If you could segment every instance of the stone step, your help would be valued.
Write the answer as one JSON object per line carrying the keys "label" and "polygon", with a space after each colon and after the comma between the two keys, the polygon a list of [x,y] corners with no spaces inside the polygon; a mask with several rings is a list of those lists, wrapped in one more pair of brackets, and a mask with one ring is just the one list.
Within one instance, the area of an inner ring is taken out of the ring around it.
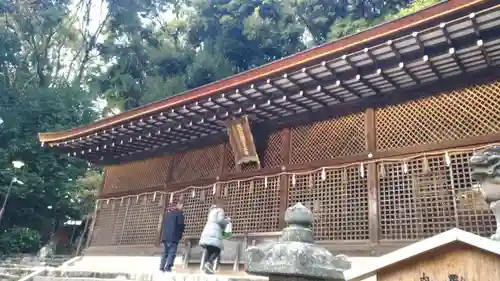
{"label": "stone step", "polygon": [[49,263],[60,264],[72,258],[72,256],[62,256],[50,257],[42,259],[39,258],[35,256],[16,256],[12,257],[2,258],[2,263],[9,264],[35,264],[43,262]]}
{"label": "stone step", "polygon": [[21,275],[23,276],[28,274],[34,271],[36,269],[32,268],[0,268],[0,273],[6,274]]}
{"label": "stone step", "polygon": [[35,276],[33,279],[33,281],[95,281],[118,280],[116,279],[104,279],[85,277],[75,277],[71,278],[65,277],[55,277],[39,276]]}
{"label": "stone step", "polygon": [[21,278],[23,277],[20,275],[16,275],[5,273],[0,273],[0,281],[10,281],[17,280]]}
{"label": "stone step", "polygon": [[31,268],[31,266],[24,265],[20,264],[14,264],[0,263],[0,269],[9,268]]}
{"label": "stone step", "polygon": [[[193,274],[169,273],[145,274],[142,275],[138,274],[110,274],[94,275],[86,273],[79,272],[70,274],[67,276],[62,275],[54,276],[49,275],[41,276],[35,276],[32,281],[108,281],[112,280],[143,281],[213,281],[265,281],[267,278],[252,276],[236,276],[216,274],[217,275]],[[90,275],[90,276],[82,276],[84,275]]]}

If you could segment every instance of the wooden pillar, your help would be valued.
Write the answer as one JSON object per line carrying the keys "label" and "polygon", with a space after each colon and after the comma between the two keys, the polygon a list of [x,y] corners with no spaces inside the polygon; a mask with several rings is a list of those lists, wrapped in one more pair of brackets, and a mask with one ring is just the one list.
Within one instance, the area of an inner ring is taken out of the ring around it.
{"label": "wooden pillar", "polygon": [[[377,163],[371,163],[367,165],[367,177],[368,199],[368,208],[369,214],[368,218],[369,222],[369,238],[372,245],[378,244],[379,238],[379,224],[378,189],[377,185],[378,181]],[[366,148],[367,153],[374,153],[376,150],[376,126],[375,109],[369,107],[365,112],[365,126]]]}
{"label": "wooden pillar", "polygon": [[98,197],[102,196],[103,194],[103,193],[105,186],[106,174],[107,176],[108,168],[106,167],[104,167],[103,177],[100,185],[98,193]]}
{"label": "wooden pillar", "polygon": [[217,198],[221,198],[224,197],[224,185],[221,183],[216,183],[215,189],[216,188],[215,192],[215,196],[213,197]]}
{"label": "wooden pillar", "polygon": [[[92,244],[93,236],[96,223],[99,212],[100,204],[98,204],[96,203],[95,209],[91,218],[92,219],[91,224],[91,225],[88,231],[86,243],[84,248],[86,249],[87,248]],[[81,238],[79,239],[83,239],[85,232],[83,232]],[[81,248],[80,251],[82,250]]]}
{"label": "wooden pillar", "polygon": [[[285,175],[281,175],[279,181],[280,184],[279,189],[280,202],[279,207],[279,229],[285,228],[286,224],[284,220],[284,216],[287,208],[288,208],[288,200],[289,180],[289,176]],[[283,162],[284,171],[286,171],[291,160],[291,148],[292,136],[290,128],[286,128],[282,130],[282,143],[283,143],[281,151],[281,155]]]}
{"label": "wooden pillar", "polygon": [[375,109],[371,108],[367,108],[365,112],[365,131],[366,149],[368,153],[372,153],[376,151],[376,124],[375,113]]}
{"label": "wooden pillar", "polygon": [[375,163],[371,163],[367,165],[368,172],[367,173],[368,199],[368,204],[369,218],[368,216],[369,224],[369,236],[371,244],[377,244],[379,240],[379,223],[378,190],[377,185],[378,173],[377,168]]}
{"label": "wooden pillar", "polygon": [[[159,200],[158,203],[162,207],[162,212],[159,217],[158,223],[157,234],[157,245],[160,246],[161,246],[162,243],[161,243],[163,231],[163,223],[166,210],[168,203],[169,197],[166,193],[163,197],[163,195],[157,200]],[[166,187],[162,188],[165,189],[166,189]]]}
{"label": "wooden pillar", "polygon": [[191,256],[192,244],[192,240],[190,239],[185,239],[185,249],[183,255],[183,268],[188,268],[189,264],[190,256]]}
{"label": "wooden pillar", "polygon": [[170,164],[168,165],[166,173],[167,173],[164,190],[166,191],[168,190],[166,190],[168,186],[167,184],[173,181],[173,173],[176,163],[176,154],[170,156]]}
{"label": "wooden pillar", "polygon": [[228,162],[226,152],[227,148],[228,150],[229,143],[227,142],[224,143],[219,145],[220,155],[220,164],[218,174],[219,178],[222,178],[225,174],[227,172],[226,170],[226,166]]}

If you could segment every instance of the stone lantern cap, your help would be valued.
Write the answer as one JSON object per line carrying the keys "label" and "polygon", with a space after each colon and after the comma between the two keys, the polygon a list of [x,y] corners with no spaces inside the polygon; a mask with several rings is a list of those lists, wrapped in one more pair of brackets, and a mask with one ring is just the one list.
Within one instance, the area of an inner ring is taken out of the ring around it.
{"label": "stone lantern cap", "polygon": [[273,243],[260,247],[251,247],[247,250],[249,263],[246,271],[251,274],[269,276],[284,276],[303,277],[307,279],[326,280],[345,280],[343,272],[351,267],[350,263],[344,255],[334,256],[324,248],[314,244],[313,233],[311,227],[313,220],[313,215],[311,211],[300,203],[297,204],[287,209],[285,216],[285,220],[288,226],[282,231],[282,235],[277,243]]}

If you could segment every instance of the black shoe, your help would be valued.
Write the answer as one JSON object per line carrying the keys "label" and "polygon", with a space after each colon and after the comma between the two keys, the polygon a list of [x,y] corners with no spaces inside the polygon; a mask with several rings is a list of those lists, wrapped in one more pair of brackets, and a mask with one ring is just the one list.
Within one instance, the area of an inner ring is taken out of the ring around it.
{"label": "black shoe", "polygon": [[215,272],[212,265],[209,263],[205,263],[204,267],[203,268],[205,273],[208,274],[215,274]]}

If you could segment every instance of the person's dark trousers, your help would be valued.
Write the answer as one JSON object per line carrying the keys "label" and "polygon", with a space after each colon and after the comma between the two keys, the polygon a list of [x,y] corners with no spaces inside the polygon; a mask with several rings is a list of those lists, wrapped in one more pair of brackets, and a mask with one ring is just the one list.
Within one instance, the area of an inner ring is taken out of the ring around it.
{"label": "person's dark trousers", "polygon": [[170,272],[172,269],[176,255],[178,244],[179,243],[163,242],[164,248],[163,254],[161,260],[160,266],[160,270],[163,271]]}
{"label": "person's dark trousers", "polygon": [[220,262],[220,258],[219,258],[221,253],[221,249],[217,247],[213,246],[206,246],[206,263],[212,268],[214,272],[216,271],[218,267],[218,263]]}

